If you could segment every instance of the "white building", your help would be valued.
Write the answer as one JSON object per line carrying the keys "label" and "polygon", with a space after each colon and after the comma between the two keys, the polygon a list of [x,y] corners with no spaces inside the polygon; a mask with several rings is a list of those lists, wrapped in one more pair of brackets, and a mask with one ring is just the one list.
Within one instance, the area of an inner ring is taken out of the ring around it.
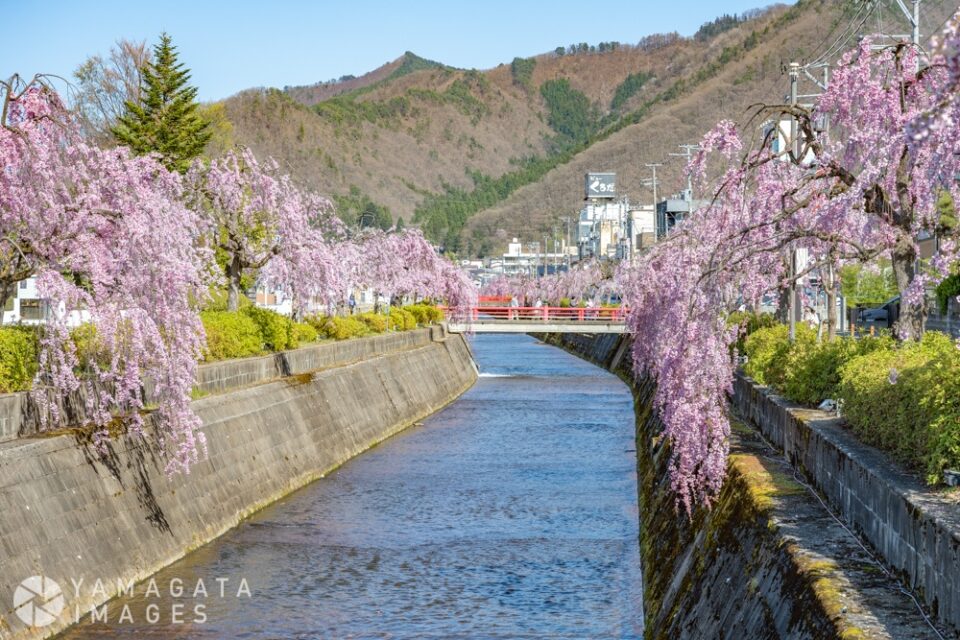
{"label": "white building", "polygon": [[629,213],[629,236],[631,240],[631,255],[637,252],[651,247],[656,240],[656,220],[655,207],[652,205],[639,205],[641,206],[631,207]]}
{"label": "white building", "polygon": [[620,199],[595,199],[587,200],[580,212],[577,227],[578,256],[582,259],[593,257],[612,259],[627,257],[630,253],[630,238],[629,227],[630,223],[629,204],[626,198]]}
{"label": "white building", "polygon": [[[45,322],[52,317],[55,310],[49,301],[40,297],[36,287],[36,278],[31,277],[19,282],[12,297],[4,302],[3,324],[14,324],[37,325]],[[79,311],[72,311],[67,318],[67,326],[75,327],[89,319],[89,313],[84,310]],[[64,311],[62,304],[59,313],[63,315]]]}
{"label": "white building", "polygon": [[565,265],[567,255],[564,251],[564,243],[560,240],[556,252],[548,252],[543,244],[539,242],[529,243],[525,245],[517,238],[513,238],[500,261],[492,260],[490,266],[491,270],[496,270],[499,263],[499,270],[503,275],[542,274],[556,271],[561,265]]}

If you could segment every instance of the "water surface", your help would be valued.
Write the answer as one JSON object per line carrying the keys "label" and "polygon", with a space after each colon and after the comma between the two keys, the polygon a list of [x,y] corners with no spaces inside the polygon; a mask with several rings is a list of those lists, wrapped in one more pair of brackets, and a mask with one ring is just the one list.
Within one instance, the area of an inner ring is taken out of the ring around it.
{"label": "water surface", "polygon": [[135,596],[108,603],[107,623],[88,623],[72,628],[65,637],[271,638],[642,637],[642,616],[632,398],[627,388],[614,376],[527,336],[479,335],[471,343],[481,371],[479,382],[449,407],[341,467],[337,471],[265,509],[229,533],[161,572],[149,583],[137,586]]}

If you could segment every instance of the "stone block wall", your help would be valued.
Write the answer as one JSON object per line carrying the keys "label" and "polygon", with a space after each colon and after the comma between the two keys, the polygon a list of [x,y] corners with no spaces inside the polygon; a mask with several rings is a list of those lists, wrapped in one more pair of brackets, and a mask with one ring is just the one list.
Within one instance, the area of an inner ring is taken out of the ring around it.
{"label": "stone block wall", "polygon": [[737,377],[733,402],[739,413],[759,429],[817,489],[840,515],[876,550],[903,581],[920,595],[940,622],[958,632],[960,628],[960,504],[946,499],[937,491],[928,487],[890,461],[882,452],[861,443],[841,426],[840,420],[824,412],[807,409],[791,403],[742,375]]}
{"label": "stone block wall", "polygon": [[[443,340],[447,334],[443,325],[437,325],[412,331],[372,336],[361,340],[329,341],[310,345],[294,350],[255,357],[222,361],[199,365],[196,378],[196,389],[203,394],[220,393],[279,378],[318,370],[388,353],[421,347],[433,341]],[[29,393],[0,394],[0,442],[37,434],[40,428],[36,407]],[[69,397],[59,402],[68,415],[82,417],[84,413],[82,397]],[[149,401],[150,389],[147,384],[146,394]]]}
{"label": "stone block wall", "polygon": [[[736,380],[734,406],[754,426],[734,423],[727,480],[712,509],[696,509],[689,518],[677,504],[669,486],[669,448],[660,437],[661,426],[651,404],[654,387],[649,381],[634,379],[628,357],[629,335],[616,342],[605,336],[563,334],[540,337],[619,374],[634,389],[637,418],[638,479],[646,638],[938,638],[894,579],[883,578],[872,557],[822,507],[817,498],[797,479],[805,477],[879,553],[880,557],[923,596],[948,636],[957,632],[956,613],[960,572],[957,531],[960,508],[937,499],[931,491],[896,470],[883,455],[855,442],[833,421],[823,421],[823,414],[793,408],[743,377]],[[784,451],[785,460],[763,438]]]}
{"label": "stone block wall", "polygon": [[[82,437],[69,434],[18,439],[0,444],[0,638],[41,638],[66,626],[74,606],[85,612],[98,603],[85,591],[85,601],[71,601],[58,623],[38,629],[27,628],[13,613],[12,594],[22,579],[43,574],[71,592],[71,580],[101,581],[112,591],[119,582],[143,579],[235,526],[244,517],[326,473],[373,445],[447,404],[473,384],[477,375],[468,346],[461,336],[445,336],[429,330],[339,343],[286,354],[298,375],[250,386],[253,380],[277,378],[276,372],[261,363],[219,363],[203,369],[204,383],[219,389],[242,381],[242,388],[194,401],[210,448],[208,457],[194,466],[189,475],[165,476],[160,454],[150,441],[124,436],[111,443],[106,456],[100,456]],[[259,373],[260,379],[243,370],[247,366]],[[310,374],[302,371],[306,366],[320,369]]]}

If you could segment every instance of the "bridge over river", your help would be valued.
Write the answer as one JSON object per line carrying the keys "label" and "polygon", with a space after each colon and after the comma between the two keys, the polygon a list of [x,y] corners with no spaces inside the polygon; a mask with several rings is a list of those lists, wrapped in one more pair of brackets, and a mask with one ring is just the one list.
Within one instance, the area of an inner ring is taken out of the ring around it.
{"label": "bridge over river", "polygon": [[594,308],[572,307],[553,307],[549,306],[529,307],[494,306],[485,305],[472,308],[467,318],[449,320],[448,327],[451,332],[458,333],[610,333],[618,334],[625,333],[625,310],[618,307],[600,307]]}
{"label": "bridge over river", "polygon": [[[519,335],[475,336],[471,343],[482,374],[476,385],[444,410],[259,513],[230,532],[156,575],[160,594],[110,602],[110,624],[86,622],[67,631],[67,638],[155,637],[290,638],[400,637],[405,638],[642,637],[643,626],[632,398],[629,389],[614,376],[564,352]],[[210,595],[187,599],[176,624],[170,609],[185,598],[171,598],[167,588],[173,578],[189,594],[201,579]],[[116,623],[123,606],[129,606],[134,623]],[[202,625],[190,603],[204,604]],[[237,593],[241,579],[249,586],[249,596]],[[146,624],[152,605],[160,623]],[[223,598],[217,580],[228,580]]]}

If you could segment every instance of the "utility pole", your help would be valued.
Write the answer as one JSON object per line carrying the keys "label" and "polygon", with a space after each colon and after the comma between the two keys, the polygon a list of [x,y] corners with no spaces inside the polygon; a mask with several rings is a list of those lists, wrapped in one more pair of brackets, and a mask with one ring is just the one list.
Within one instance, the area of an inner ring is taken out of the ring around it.
{"label": "utility pole", "polygon": [[543,274],[544,276],[548,275],[548,265],[549,267],[548,258],[548,247],[547,236],[548,235],[544,234],[543,239]]}
{"label": "utility pole", "polygon": [[[789,302],[788,306],[789,322],[789,338],[792,343],[796,337],[796,314],[797,310],[796,271],[796,249],[791,249],[789,263]],[[791,62],[789,66],[790,94],[790,107],[796,107],[798,99],[799,63]],[[791,115],[790,130],[790,152],[794,159],[799,162],[798,126],[796,117]],[[778,121],[777,126],[778,133],[780,125]]]}
{"label": "utility pole", "polygon": [[[913,44],[919,49],[920,43],[920,0],[912,0],[912,17],[911,21],[912,29],[911,35]],[[917,71],[919,71],[919,55],[917,61]]]}
{"label": "utility pole", "polygon": [[[686,159],[688,165],[694,153],[700,151],[700,147],[696,144],[681,144],[677,146],[683,150],[683,153],[669,153],[670,156],[682,157]],[[692,179],[688,173],[687,180],[687,192],[691,204],[693,200]]]}
{"label": "utility pole", "polygon": [[658,181],[656,172],[658,167],[663,166],[662,163],[647,163],[644,165],[652,170],[652,179],[650,182],[652,186],[653,194],[653,198],[654,208],[656,211],[657,201],[657,191]]}
{"label": "utility pole", "polygon": [[557,254],[557,228],[555,224],[552,229],[553,258],[554,260],[554,272],[558,272],[559,262]]}

